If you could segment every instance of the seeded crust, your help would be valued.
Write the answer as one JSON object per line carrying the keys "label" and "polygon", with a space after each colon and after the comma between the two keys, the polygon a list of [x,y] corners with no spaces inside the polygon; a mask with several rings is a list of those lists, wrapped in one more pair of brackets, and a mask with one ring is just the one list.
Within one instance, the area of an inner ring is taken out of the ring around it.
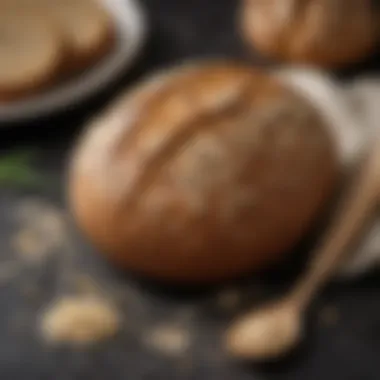
{"label": "seeded crust", "polygon": [[227,279],[255,271],[282,260],[309,228],[332,193],[337,177],[337,160],[333,140],[320,116],[308,103],[271,77],[251,68],[228,62],[212,62],[172,70],[154,76],[124,96],[88,127],[74,151],[69,178],[69,199],[74,216],[83,231],[112,261],[124,268],[161,280],[171,280],[188,283],[205,283]]}
{"label": "seeded crust", "polygon": [[371,0],[265,0],[243,0],[240,19],[242,32],[245,40],[263,54],[277,59],[308,64],[314,64],[324,67],[337,67],[355,62],[364,58],[370,54],[377,41],[377,23],[376,18],[372,13]]}
{"label": "seeded crust", "polygon": [[0,102],[4,102],[24,98],[42,90],[50,85],[54,82],[61,67],[63,52],[63,42],[59,34],[52,23],[36,14],[32,15],[25,11],[9,6],[5,3],[0,5]]}
{"label": "seeded crust", "polygon": [[115,32],[113,22],[110,16],[97,0],[67,0],[63,1],[53,0],[40,0],[40,6],[44,7],[43,11],[49,15],[56,24],[62,34],[66,44],[67,56],[63,74],[67,75],[71,73],[89,68],[107,54],[113,46],[115,41]]}

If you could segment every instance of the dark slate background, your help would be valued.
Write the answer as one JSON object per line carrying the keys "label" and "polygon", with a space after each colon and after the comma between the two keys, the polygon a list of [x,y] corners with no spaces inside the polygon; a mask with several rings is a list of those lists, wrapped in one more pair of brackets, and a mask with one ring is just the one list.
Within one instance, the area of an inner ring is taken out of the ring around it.
{"label": "dark slate background", "polygon": [[[79,350],[62,347],[52,348],[41,342],[35,329],[37,312],[59,293],[66,291],[57,285],[62,271],[59,259],[50,261],[40,266],[25,269],[21,275],[0,287],[0,379],[25,380],[99,380],[103,379],[114,380],[172,379],[185,380],[276,380],[380,380],[380,282],[375,274],[349,284],[332,284],[318,298],[310,311],[307,338],[301,350],[284,361],[263,366],[238,363],[225,356],[219,341],[222,331],[236,310],[228,311],[218,305],[217,296],[223,288],[237,288],[242,296],[240,308],[259,301],[285,289],[297,267],[294,262],[264,277],[245,280],[237,284],[225,284],[213,289],[186,290],[154,285],[117,272],[106,263],[73,230],[71,238],[76,252],[75,266],[113,288],[117,288],[126,317],[126,327],[118,337],[106,343]],[[1,154],[5,154],[10,148],[31,147],[38,149],[35,167],[52,180],[53,186],[42,190],[32,191],[0,189],[0,258],[9,258],[12,254],[8,243],[15,226],[12,218],[15,208],[27,197],[36,196],[58,206],[64,206],[63,176],[66,158],[73,140],[89,117],[100,110],[122,89],[135,82],[145,74],[162,66],[200,57],[229,57],[255,61],[262,65],[265,61],[246,53],[238,37],[235,26],[236,0],[207,1],[203,0],[143,0],[151,22],[150,38],[143,54],[133,70],[126,75],[120,83],[79,108],[25,125],[3,126],[0,135]],[[192,342],[189,351],[182,355],[174,357],[146,346],[141,338],[150,327],[164,322],[181,320],[191,334]],[[371,61],[347,70],[341,77],[348,79],[360,73],[377,72],[377,60],[375,56]],[[330,322],[322,315],[332,307],[336,316]],[[27,296],[25,291],[31,283],[37,291],[34,297]],[[63,248],[57,256],[66,254]],[[20,316],[27,318],[20,324]]]}

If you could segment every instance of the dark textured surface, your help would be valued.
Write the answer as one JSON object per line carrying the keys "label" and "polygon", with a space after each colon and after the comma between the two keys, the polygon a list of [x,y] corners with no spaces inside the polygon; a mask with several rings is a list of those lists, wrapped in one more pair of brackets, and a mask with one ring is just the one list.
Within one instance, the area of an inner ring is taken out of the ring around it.
{"label": "dark textured surface", "polygon": [[[350,284],[336,284],[330,287],[319,297],[310,313],[310,328],[303,349],[284,362],[264,366],[239,364],[226,357],[220,344],[221,333],[235,311],[230,312],[217,303],[220,288],[189,293],[175,289],[161,289],[117,273],[98,257],[74,232],[70,237],[74,244],[74,260],[70,265],[80,272],[89,274],[110,288],[110,293],[117,293],[120,308],[125,311],[126,325],[119,337],[106,343],[87,349],[51,348],[42,343],[36,330],[38,312],[57,295],[67,291],[61,280],[63,270],[61,257],[66,255],[66,245],[41,265],[25,265],[20,273],[9,281],[0,283],[0,379],[29,380],[101,380],[141,380],[145,379],[212,380],[276,379],[283,380],[378,380],[380,376],[380,289],[377,274]],[[123,88],[138,80],[142,75],[158,67],[200,57],[230,57],[248,59],[234,27],[236,0],[222,0],[208,2],[201,0],[144,0],[151,22],[151,38],[143,55],[133,71],[117,86],[76,110],[41,121],[2,129],[0,137],[0,146],[3,151],[25,145],[36,147],[40,153],[35,166],[52,179],[52,188],[31,194],[3,189],[0,193],[0,258],[4,261],[11,259],[13,254],[9,242],[17,228],[14,218],[15,211],[25,198],[39,197],[58,206],[64,206],[63,177],[64,164],[72,142],[87,118],[97,112]],[[146,331],[161,324],[178,324],[191,335],[191,345],[186,352],[173,356],[143,344]],[[291,276],[286,271],[270,275],[263,292],[258,289],[258,279],[224,286],[238,289],[242,296],[242,307],[246,306],[249,299],[257,301],[281,289]],[[335,308],[340,318],[330,323],[320,313],[326,306]],[[361,71],[375,71],[378,64],[374,61],[346,72],[350,76]],[[31,286],[35,290],[34,295],[29,294]]]}

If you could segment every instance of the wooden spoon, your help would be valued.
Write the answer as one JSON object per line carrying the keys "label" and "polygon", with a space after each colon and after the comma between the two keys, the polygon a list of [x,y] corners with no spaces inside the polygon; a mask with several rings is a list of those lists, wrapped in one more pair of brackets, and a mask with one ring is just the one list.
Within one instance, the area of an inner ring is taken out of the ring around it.
{"label": "wooden spoon", "polygon": [[333,222],[321,244],[317,249],[305,273],[286,296],[280,300],[257,310],[253,310],[233,323],[226,335],[226,346],[229,353],[239,358],[260,360],[273,359],[285,354],[297,344],[302,338],[304,312],[316,293],[339,268],[355,238],[359,237],[362,228],[374,211],[379,199],[380,181],[380,138],[374,145],[358,173],[353,186],[344,197],[342,206],[334,217]]}

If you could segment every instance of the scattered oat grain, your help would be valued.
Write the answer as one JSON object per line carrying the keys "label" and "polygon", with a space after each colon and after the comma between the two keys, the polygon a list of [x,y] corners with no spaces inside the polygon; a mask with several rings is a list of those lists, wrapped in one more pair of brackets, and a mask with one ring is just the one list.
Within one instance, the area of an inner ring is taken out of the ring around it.
{"label": "scattered oat grain", "polygon": [[147,330],[143,338],[143,341],[146,346],[162,354],[170,356],[179,356],[183,355],[187,352],[189,348],[191,343],[190,334],[188,330],[182,327],[173,325],[163,325]]}
{"label": "scattered oat grain", "polygon": [[41,330],[45,339],[50,342],[59,343],[70,343],[76,345],[85,345],[97,342],[113,336],[121,329],[121,319],[117,309],[107,301],[98,297],[93,297],[85,296],[83,297],[65,297],[58,300],[50,307],[46,310],[41,319]]}
{"label": "scattered oat grain", "polygon": [[29,200],[22,203],[17,210],[15,214],[18,222],[20,224],[20,228],[11,238],[10,244],[14,251],[18,255],[25,261],[32,262],[38,262],[44,259],[54,250],[62,246],[65,240],[66,229],[64,216],[63,212],[58,209],[43,202]]}

